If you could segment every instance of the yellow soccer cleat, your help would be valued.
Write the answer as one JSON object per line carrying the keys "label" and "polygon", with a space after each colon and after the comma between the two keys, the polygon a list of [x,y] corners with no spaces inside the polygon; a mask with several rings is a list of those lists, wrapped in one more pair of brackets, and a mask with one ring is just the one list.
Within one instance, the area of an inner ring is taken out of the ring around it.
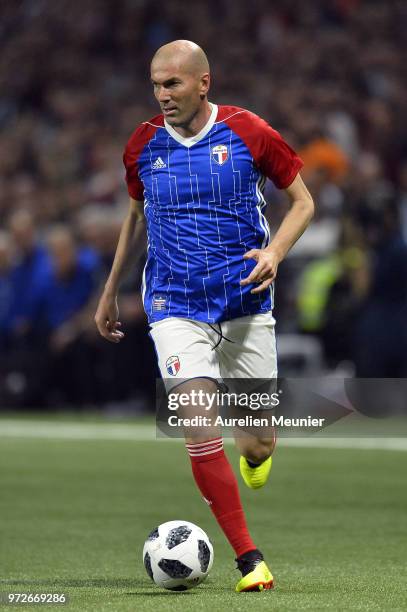
{"label": "yellow soccer cleat", "polygon": [[262,591],[272,589],[274,586],[274,579],[269,569],[264,561],[263,556],[260,551],[256,550],[248,553],[236,559],[238,568],[242,573],[242,577],[236,585],[236,592]]}
{"label": "yellow soccer cleat", "polygon": [[245,483],[249,488],[254,489],[258,489],[262,487],[266,482],[268,478],[272,465],[272,458],[271,456],[262,463],[255,467],[251,467],[245,457],[241,456],[240,459],[240,471],[243,479]]}

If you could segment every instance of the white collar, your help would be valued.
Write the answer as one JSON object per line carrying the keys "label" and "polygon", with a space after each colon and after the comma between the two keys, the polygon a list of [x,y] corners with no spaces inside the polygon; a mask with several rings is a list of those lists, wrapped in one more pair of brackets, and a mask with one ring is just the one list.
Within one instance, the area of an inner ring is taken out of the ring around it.
{"label": "white collar", "polygon": [[218,106],[215,104],[209,103],[212,108],[210,116],[207,123],[205,125],[196,135],[189,137],[183,137],[172,127],[164,120],[164,124],[167,131],[176,141],[185,146],[189,148],[204,138],[214,125],[217,116],[218,110]]}

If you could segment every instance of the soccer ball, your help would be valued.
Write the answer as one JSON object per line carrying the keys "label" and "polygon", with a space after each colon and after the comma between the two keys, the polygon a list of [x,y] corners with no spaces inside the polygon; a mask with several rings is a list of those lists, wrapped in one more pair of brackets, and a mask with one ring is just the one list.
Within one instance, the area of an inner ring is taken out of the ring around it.
{"label": "soccer ball", "polygon": [[212,544],[204,531],[193,523],[186,521],[176,520],[163,523],[152,531],[145,542],[143,550],[143,560],[146,571],[157,586],[174,591],[183,591],[194,587],[204,581],[212,566],[214,557]]}

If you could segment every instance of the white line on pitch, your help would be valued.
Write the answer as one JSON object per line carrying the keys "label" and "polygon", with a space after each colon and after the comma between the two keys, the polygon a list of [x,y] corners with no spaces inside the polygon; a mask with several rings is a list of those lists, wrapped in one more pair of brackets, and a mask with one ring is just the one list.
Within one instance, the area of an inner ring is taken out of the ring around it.
{"label": "white line on pitch", "polygon": [[[19,419],[0,419],[0,438],[22,438],[68,440],[145,441],[156,440],[156,430],[154,425],[148,424],[89,423],[44,421]],[[343,449],[407,451],[407,439],[390,437],[365,438],[355,437],[312,437],[304,438],[279,438],[278,446],[289,447]],[[178,438],[157,438],[162,441],[182,441]],[[225,438],[225,443],[232,443],[232,438]]]}

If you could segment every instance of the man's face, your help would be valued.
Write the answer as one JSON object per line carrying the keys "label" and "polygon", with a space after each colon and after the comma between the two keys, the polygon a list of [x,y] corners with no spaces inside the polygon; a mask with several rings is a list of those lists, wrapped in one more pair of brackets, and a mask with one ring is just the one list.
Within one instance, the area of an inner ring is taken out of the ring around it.
{"label": "man's face", "polygon": [[201,77],[185,71],[174,63],[167,62],[164,60],[157,60],[152,62],[151,71],[151,80],[153,84],[155,97],[159,103],[165,118],[168,124],[174,127],[188,125],[198,111],[199,108],[202,103],[201,94],[206,94],[208,89],[209,75]]}
{"label": "man's face", "polygon": [[0,229],[0,274],[8,271],[11,265],[12,261],[12,247],[10,239],[6,233],[2,234]]}
{"label": "man's face", "polygon": [[34,227],[31,219],[23,213],[10,220],[10,230],[14,241],[18,248],[24,253],[30,253],[34,246],[35,240]]}
{"label": "man's face", "polygon": [[54,236],[48,239],[48,246],[56,276],[60,279],[64,279],[69,277],[75,269],[77,259],[75,246],[71,238],[67,236]]}

